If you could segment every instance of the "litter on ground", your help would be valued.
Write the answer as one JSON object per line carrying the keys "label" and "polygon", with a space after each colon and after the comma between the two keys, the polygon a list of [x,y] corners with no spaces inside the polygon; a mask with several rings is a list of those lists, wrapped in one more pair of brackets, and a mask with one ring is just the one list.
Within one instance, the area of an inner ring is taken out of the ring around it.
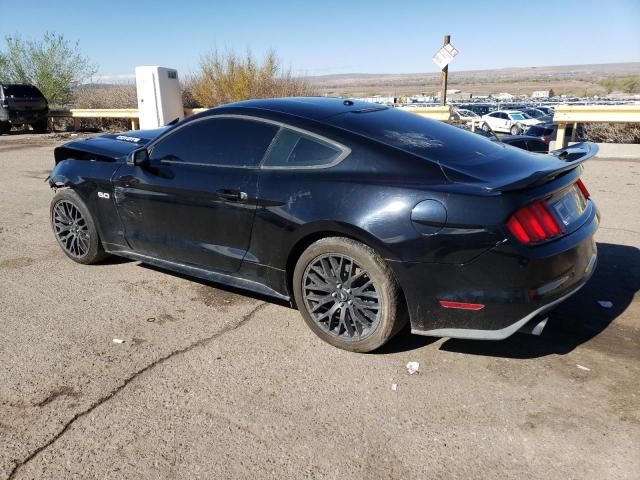
{"label": "litter on ground", "polygon": [[406,366],[407,370],[408,373],[411,374],[418,372],[419,368],[419,362],[408,362]]}

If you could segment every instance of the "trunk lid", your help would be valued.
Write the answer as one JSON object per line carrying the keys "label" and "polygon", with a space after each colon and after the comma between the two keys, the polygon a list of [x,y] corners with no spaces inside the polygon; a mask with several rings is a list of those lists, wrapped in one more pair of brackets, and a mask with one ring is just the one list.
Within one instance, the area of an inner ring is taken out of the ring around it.
{"label": "trunk lid", "polygon": [[501,151],[494,151],[489,155],[480,155],[480,152],[475,152],[477,158],[469,158],[463,162],[451,162],[447,164],[440,163],[445,175],[450,181],[470,184],[488,191],[510,191],[519,190],[543,184],[575,168],[597,154],[598,146],[589,142],[583,142],[566,148],[556,150],[547,154],[537,154],[513,147],[503,146]]}

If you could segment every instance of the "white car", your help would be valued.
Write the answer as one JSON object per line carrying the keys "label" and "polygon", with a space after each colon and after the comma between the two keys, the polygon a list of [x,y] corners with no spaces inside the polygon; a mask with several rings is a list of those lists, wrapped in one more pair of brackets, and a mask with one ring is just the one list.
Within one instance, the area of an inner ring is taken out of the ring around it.
{"label": "white car", "polygon": [[456,109],[452,111],[452,116],[454,120],[465,124],[470,126],[474,123],[477,128],[479,128],[485,123],[481,116],[470,110],[466,109]]}
{"label": "white car", "polygon": [[488,113],[482,117],[482,118],[485,123],[482,128],[486,131],[489,131],[489,127],[495,132],[509,133],[515,135],[522,133],[526,127],[542,123],[538,120],[530,117],[522,112],[515,110],[499,110]]}

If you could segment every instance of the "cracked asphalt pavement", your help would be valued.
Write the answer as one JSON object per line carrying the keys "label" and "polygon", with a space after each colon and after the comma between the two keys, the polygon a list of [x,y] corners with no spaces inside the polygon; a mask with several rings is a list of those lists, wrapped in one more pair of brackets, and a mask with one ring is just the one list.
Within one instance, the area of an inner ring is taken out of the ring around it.
{"label": "cracked asphalt pavement", "polygon": [[[308,330],[297,312],[280,304],[129,261],[114,259],[98,266],[80,266],[67,259],[57,245],[49,227],[48,210],[52,194],[44,180],[53,164],[52,148],[66,140],[64,136],[17,134],[0,138],[0,479],[63,478],[365,478],[547,478],[640,479],[640,271],[640,159],[596,159],[586,163],[585,182],[602,211],[602,224],[597,236],[600,255],[597,273],[587,286],[555,311],[541,338],[519,334],[503,342],[481,342],[415,337],[404,331],[380,352],[366,355],[344,352],[323,343]],[[407,375],[406,362],[419,361],[419,373]],[[613,308],[601,308],[597,300],[611,300]]]}

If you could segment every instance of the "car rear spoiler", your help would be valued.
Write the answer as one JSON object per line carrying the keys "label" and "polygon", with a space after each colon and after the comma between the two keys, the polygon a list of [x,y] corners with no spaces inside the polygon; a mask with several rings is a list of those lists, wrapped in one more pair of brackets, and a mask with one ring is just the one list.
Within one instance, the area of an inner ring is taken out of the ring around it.
{"label": "car rear spoiler", "polygon": [[585,161],[593,157],[598,153],[599,149],[597,144],[590,142],[580,142],[568,147],[559,149],[549,152],[549,154],[557,157],[561,160],[572,163],[572,167]]}
{"label": "car rear spoiler", "polygon": [[559,161],[557,166],[549,167],[538,171],[531,175],[511,183],[494,188],[490,190],[508,191],[519,190],[543,184],[548,182],[564,173],[574,169],[597,154],[599,149],[595,143],[589,142],[581,142],[568,147],[559,149],[549,152],[549,155],[556,157]]}

